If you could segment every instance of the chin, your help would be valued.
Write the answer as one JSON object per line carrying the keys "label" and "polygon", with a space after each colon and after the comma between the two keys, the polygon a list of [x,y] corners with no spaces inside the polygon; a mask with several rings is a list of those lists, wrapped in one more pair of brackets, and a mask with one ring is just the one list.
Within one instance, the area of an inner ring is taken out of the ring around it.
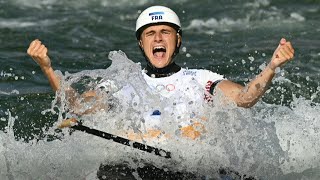
{"label": "chin", "polygon": [[150,63],[156,68],[162,68],[166,66],[167,65],[161,65],[153,63]]}
{"label": "chin", "polygon": [[[159,68],[163,68],[169,65],[167,64],[169,63],[159,63],[155,62],[157,63],[151,63],[154,67]],[[154,61],[153,60],[153,62],[154,62]]]}
{"label": "chin", "polygon": [[159,60],[155,59],[150,61],[153,66],[157,68],[163,68],[167,66],[168,64],[169,63],[165,60]]}

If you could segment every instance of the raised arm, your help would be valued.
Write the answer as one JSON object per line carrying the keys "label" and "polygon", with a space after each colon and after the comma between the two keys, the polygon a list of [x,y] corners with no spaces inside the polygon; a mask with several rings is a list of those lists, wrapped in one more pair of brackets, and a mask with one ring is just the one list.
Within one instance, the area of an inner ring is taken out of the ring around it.
{"label": "raised arm", "polygon": [[[71,109],[74,113],[79,115],[92,113],[100,110],[101,109],[108,109],[108,105],[104,105],[106,104],[100,102],[99,97],[95,96],[97,95],[95,91],[87,91],[80,95],[74,91],[74,89],[70,87],[69,86],[66,90],[66,96],[69,103]],[[48,55],[48,49],[44,46],[46,45],[42,44],[40,40],[36,39],[37,40],[32,41],[27,51],[28,55],[30,55],[33,59],[41,68],[43,72],[48,79],[51,86],[54,91],[56,91],[60,89],[60,79],[54,72],[53,68],[52,68],[50,59]],[[83,107],[83,102],[87,102],[91,101],[98,101],[90,108],[80,112],[79,110],[84,108]],[[83,100],[85,101],[80,101]]]}
{"label": "raised arm", "polygon": [[275,74],[275,69],[283,65],[294,57],[294,50],[290,42],[287,42],[283,37],[274,53],[270,62],[264,70],[254,79],[245,86],[242,86],[236,83],[227,80],[220,82],[217,86],[218,89],[222,91],[224,95],[236,103],[240,107],[244,107],[248,108],[251,107],[258,102],[259,98],[265,93]]}
{"label": "raised arm", "polygon": [[31,42],[27,51],[28,55],[30,55],[35,62],[40,66],[43,72],[48,79],[51,86],[54,91],[57,91],[60,87],[60,81],[59,77],[55,74],[53,69],[51,65],[51,61],[47,53],[48,53],[48,49],[42,44],[40,40],[37,39]]}

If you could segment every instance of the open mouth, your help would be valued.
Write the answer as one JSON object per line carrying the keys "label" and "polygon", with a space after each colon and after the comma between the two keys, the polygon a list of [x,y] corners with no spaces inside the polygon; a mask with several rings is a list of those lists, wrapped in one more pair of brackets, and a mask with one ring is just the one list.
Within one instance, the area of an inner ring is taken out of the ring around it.
{"label": "open mouth", "polygon": [[154,57],[161,58],[159,57],[164,57],[164,56],[166,52],[166,48],[163,46],[155,46],[153,49],[153,53]]}

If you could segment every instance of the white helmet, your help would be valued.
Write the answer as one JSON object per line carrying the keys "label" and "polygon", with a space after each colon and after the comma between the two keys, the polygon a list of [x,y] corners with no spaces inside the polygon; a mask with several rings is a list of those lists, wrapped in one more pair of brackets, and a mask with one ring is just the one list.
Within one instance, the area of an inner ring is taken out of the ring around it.
{"label": "white helmet", "polygon": [[139,41],[140,37],[140,36],[143,30],[149,25],[161,23],[166,23],[171,26],[177,30],[177,32],[181,34],[181,26],[179,18],[175,12],[168,8],[163,6],[153,6],[144,10],[139,16],[136,22],[136,36]]}

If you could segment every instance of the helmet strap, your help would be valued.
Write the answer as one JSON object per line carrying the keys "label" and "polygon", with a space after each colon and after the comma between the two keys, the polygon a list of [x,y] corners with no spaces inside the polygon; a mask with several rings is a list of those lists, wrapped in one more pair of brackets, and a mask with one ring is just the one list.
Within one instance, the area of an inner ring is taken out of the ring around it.
{"label": "helmet strap", "polygon": [[179,53],[179,51],[181,44],[181,39],[179,43],[179,38],[181,38],[180,32],[179,31],[181,30],[178,30],[176,36],[177,36],[176,41],[176,46],[174,52],[172,56],[172,60],[173,60],[175,56]]}

